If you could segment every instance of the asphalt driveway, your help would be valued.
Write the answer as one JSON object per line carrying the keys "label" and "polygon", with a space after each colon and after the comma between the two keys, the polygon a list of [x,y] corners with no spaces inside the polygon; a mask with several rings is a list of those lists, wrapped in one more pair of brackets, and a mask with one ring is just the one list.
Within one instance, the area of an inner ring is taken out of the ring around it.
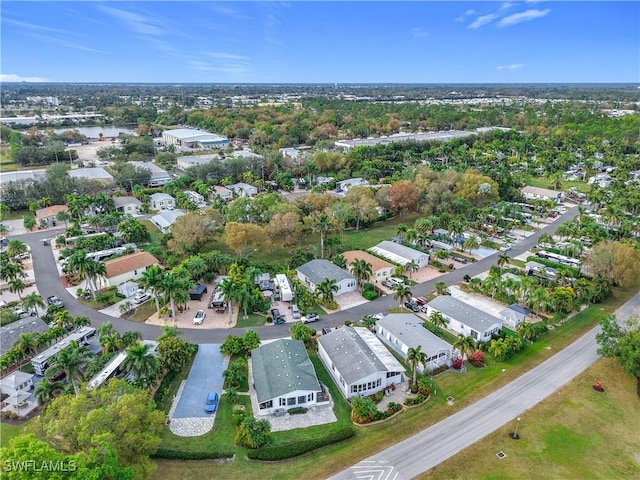
{"label": "asphalt driveway", "polygon": [[210,391],[216,391],[219,395],[222,393],[223,381],[223,373],[227,366],[225,358],[220,351],[220,344],[200,344],[191,369],[183,387],[181,395],[173,414],[173,418],[194,418],[207,417],[211,416],[204,411],[204,406],[207,395]]}

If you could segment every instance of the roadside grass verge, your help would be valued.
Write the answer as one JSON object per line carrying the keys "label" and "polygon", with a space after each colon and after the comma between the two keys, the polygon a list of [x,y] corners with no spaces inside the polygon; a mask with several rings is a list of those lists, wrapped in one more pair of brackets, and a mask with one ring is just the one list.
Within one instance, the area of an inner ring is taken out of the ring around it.
{"label": "roadside grass verge", "polygon": [[[515,423],[508,424],[417,478],[423,480],[460,479],[479,480],[544,478],[640,478],[640,465],[634,457],[640,452],[640,420],[637,415],[638,400],[635,390],[635,378],[623,373],[618,363],[612,359],[600,359],[584,372],[552,395],[522,415],[518,430],[521,440],[513,441],[507,435],[514,430]],[[606,393],[595,392],[591,386],[601,380]],[[500,450],[508,455],[500,460],[496,455]],[[472,472],[468,465],[473,465]]]}
{"label": "roadside grass verge", "polygon": [[148,301],[140,305],[136,306],[135,310],[131,310],[131,311],[123,315],[123,317],[131,321],[141,323],[145,321],[156,312],[155,300],[153,298]]}
{"label": "roadside grass verge", "polygon": [[247,328],[264,326],[266,323],[266,316],[256,313],[252,313],[248,314],[248,319],[243,318],[243,314],[239,312],[236,327],[239,328]]}

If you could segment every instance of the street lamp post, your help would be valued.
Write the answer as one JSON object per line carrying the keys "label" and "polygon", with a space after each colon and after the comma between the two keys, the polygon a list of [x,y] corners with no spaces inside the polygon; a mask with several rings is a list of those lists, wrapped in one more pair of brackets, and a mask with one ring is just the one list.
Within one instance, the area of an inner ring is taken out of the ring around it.
{"label": "street lamp post", "polygon": [[510,435],[512,439],[517,440],[520,438],[518,434],[519,423],[521,419],[519,418],[521,417],[517,417],[516,422],[516,424],[514,432]]}

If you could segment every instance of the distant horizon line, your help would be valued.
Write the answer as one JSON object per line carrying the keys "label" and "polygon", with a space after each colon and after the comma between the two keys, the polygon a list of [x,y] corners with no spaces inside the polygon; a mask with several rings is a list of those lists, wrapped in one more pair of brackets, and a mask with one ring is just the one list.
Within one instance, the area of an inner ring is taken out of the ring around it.
{"label": "distant horizon line", "polygon": [[552,86],[556,85],[565,86],[615,85],[640,86],[639,81],[619,82],[463,82],[340,82],[169,82],[142,82],[123,81],[103,82],[97,81],[77,82],[55,81],[34,82],[24,81],[0,81],[0,85],[124,85],[167,85],[171,86],[194,85],[212,85],[233,86],[237,85],[248,86],[303,86],[307,85],[314,86],[434,86],[500,86],[504,85],[515,86]]}

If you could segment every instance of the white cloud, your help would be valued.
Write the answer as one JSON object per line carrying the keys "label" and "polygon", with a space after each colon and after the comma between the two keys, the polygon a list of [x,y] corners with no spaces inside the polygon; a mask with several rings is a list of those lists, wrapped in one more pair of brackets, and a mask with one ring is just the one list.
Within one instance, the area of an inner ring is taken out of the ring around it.
{"label": "white cloud", "polygon": [[471,9],[467,10],[463,13],[463,14],[458,17],[455,18],[454,21],[459,22],[463,22],[465,21],[465,17],[475,14],[475,10]]}
{"label": "white cloud", "polygon": [[45,78],[39,77],[25,77],[20,75],[14,74],[0,74],[0,82],[34,82],[32,83],[41,82],[48,82],[49,80]]}
{"label": "white cloud", "polygon": [[205,54],[213,58],[223,59],[242,60],[248,60],[248,57],[240,55],[224,52],[205,52]]}
{"label": "white cloud", "polygon": [[491,22],[497,18],[499,16],[496,14],[488,14],[486,15],[480,16],[473,22],[468,26],[468,28],[473,29],[477,29]]}
{"label": "white cloud", "polygon": [[101,5],[99,8],[104,12],[121,21],[126,24],[129,29],[134,32],[143,35],[161,36],[164,32],[161,22],[148,16],[143,15],[111,7]]}
{"label": "white cloud", "polygon": [[59,38],[50,36],[35,34],[29,34],[29,36],[33,38],[37,38],[45,41],[48,43],[52,43],[64,47],[84,51],[103,54],[108,54],[108,52],[103,50],[97,49],[83,45],[78,42]]}
{"label": "white cloud", "polygon": [[4,18],[2,22],[3,24],[16,26],[24,29],[50,32],[63,33],[63,31],[58,29],[53,28],[34,24],[6,18]]}
{"label": "white cloud", "polygon": [[497,69],[500,70],[510,70],[508,71],[518,70],[524,67],[524,64],[521,64],[517,63],[519,64],[503,65],[497,66]]}
{"label": "white cloud", "polygon": [[552,11],[550,9],[540,10],[536,9],[532,9],[519,13],[515,14],[505,17],[499,21],[497,26],[500,28],[510,26],[540,18],[544,17]]}
{"label": "white cloud", "polygon": [[411,28],[411,35],[415,38],[420,38],[427,37],[430,33],[421,27]]}

